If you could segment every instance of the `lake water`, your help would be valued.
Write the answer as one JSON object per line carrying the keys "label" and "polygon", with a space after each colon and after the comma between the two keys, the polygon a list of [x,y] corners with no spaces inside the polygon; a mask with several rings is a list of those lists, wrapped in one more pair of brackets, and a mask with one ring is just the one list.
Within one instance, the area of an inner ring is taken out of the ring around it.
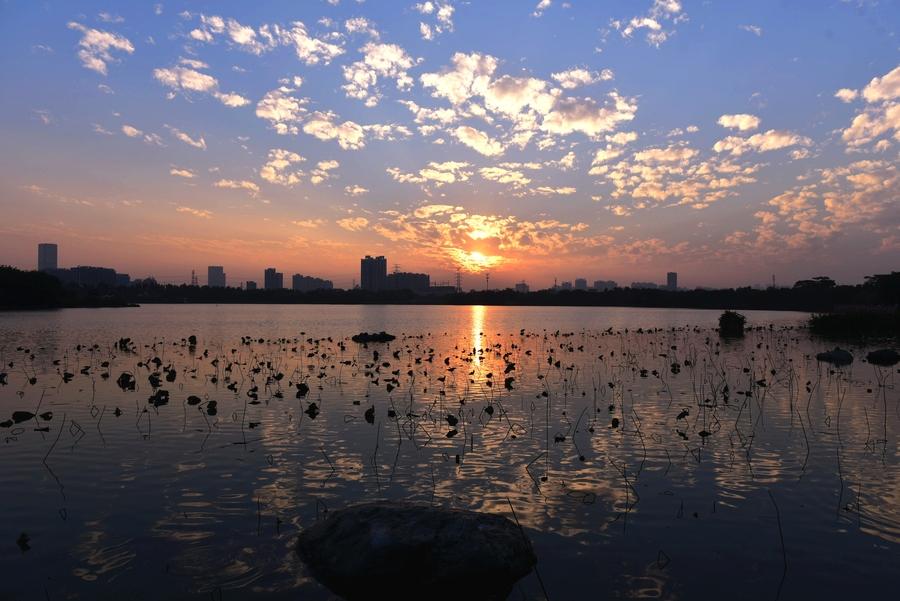
{"label": "lake water", "polygon": [[[139,308],[0,313],[0,421],[8,420],[0,430],[0,599],[334,599],[308,574],[293,551],[298,532],[337,508],[371,499],[404,500],[517,516],[538,554],[537,570],[516,584],[512,599],[828,599],[892,597],[900,585],[900,398],[897,368],[878,368],[863,361],[868,349],[849,347],[857,360],[843,369],[816,362],[814,354],[830,347],[801,328],[806,314],[746,311],[751,329],[743,340],[722,342],[714,330],[719,311],[541,307],[272,306],[152,305]],[[392,344],[363,347],[348,340],[355,332],[380,330],[398,335]],[[134,376],[134,390],[117,382],[123,372]],[[310,392],[298,399],[298,382],[307,384]]]}

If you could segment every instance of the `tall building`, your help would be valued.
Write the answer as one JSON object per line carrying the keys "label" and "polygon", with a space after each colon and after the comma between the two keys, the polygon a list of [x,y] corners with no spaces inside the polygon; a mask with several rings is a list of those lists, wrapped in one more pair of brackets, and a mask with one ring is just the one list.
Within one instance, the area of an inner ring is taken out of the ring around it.
{"label": "tall building", "polygon": [[677,290],[677,272],[667,272],[667,283],[666,287],[670,290]]}
{"label": "tall building", "polygon": [[254,281],[246,281],[245,284],[245,290],[249,291],[253,291],[257,290],[257,283]]}
{"label": "tall building", "polygon": [[387,284],[387,262],[385,256],[380,256],[374,257],[367,255],[361,260],[360,283],[360,287],[365,290],[377,291],[385,289]]}
{"label": "tall building", "polygon": [[587,290],[588,287],[586,278],[576,278],[574,282],[574,288],[577,290]]}
{"label": "tall building", "polygon": [[264,287],[266,290],[283,289],[283,273],[276,271],[276,268],[272,267],[266,269],[264,273]]}
{"label": "tall building", "polygon": [[318,290],[329,290],[333,289],[333,282],[329,280],[298,274],[294,274],[292,277],[292,289],[295,291],[300,291],[304,292]]}
{"label": "tall building", "polygon": [[222,288],[226,287],[226,275],[223,266],[208,266],[207,286],[212,287]]}
{"label": "tall building", "polygon": [[38,246],[38,270],[43,272],[58,269],[58,248],[57,244],[51,243],[40,243]]}
{"label": "tall building", "polygon": [[515,292],[520,293],[529,293],[530,289],[528,285],[524,280],[520,282],[515,284]]}

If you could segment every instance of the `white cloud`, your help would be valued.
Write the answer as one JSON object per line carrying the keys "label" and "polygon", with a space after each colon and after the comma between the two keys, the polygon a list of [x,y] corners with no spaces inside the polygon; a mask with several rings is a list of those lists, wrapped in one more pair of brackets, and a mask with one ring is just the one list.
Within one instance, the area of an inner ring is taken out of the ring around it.
{"label": "white cloud", "polygon": [[423,87],[432,89],[432,96],[445,98],[455,105],[461,104],[473,96],[484,95],[491,78],[498,65],[497,59],[489,55],[482,55],[477,53],[467,54],[457,52],[452,56],[453,67],[440,72],[423,74],[420,78]]}
{"label": "white cloud", "polygon": [[741,131],[748,131],[757,129],[760,123],[760,119],[754,115],[746,114],[726,114],[719,117],[717,123],[725,128],[734,129]]}
{"label": "white cloud", "polygon": [[359,50],[364,55],[364,59],[343,67],[343,74],[347,83],[342,86],[348,97],[354,98],[365,101],[366,106],[372,107],[377,104],[381,96],[377,86],[379,76],[394,79],[398,90],[409,90],[414,83],[406,71],[414,65],[414,61],[403,48],[395,44],[369,42]]}
{"label": "white cloud", "polygon": [[296,88],[282,86],[266,93],[264,97],[257,103],[256,116],[269,122],[279,135],[298,134],[298,125],[307,111],[304,105],[308,102],[306,98],[298,98],[291,95]]}
{"label": "white cloud", "polygon": [[175,168],[170,168],[170,174],[174,176],[186,178],[195,178],[195,173],[189,169]]}
{"label": "white cloud", "polygon": [[345,186],[344,191],[348,196],[359,196],[365,194],[370,191],[362,186],[356,185]]}
{"label": "white cloud", "polygon": [[650,45],[658,47],[668,39],[674,32],[673,30],[667,31],[664,25],[670,22],[674,25],[686,19],[686,15],[682,11],[681,3],[677,0],[654,0],[647,14],[633,17],[625,24],[615,20],[611,22],[612,27],[620,31],[623,38],[630,38],[637,30],[646,29],[646,40]]}
{"label": "white cloud", "polygon": [[758,26],[750,24],[746,24],[742,25],[738,25],[740,29],[751,33],[758,37],[762,36],[763,32],[762,28]]}
{"label": "white cloud", "polygon": [[898,66],[884,76],[874,78],[867,84],[862,93],[863,97],[867,102],[872,103],[882,101],[892,100],[900,98],[900,66]]}
{"label": "white cloud", "polygon": [[75,22],[68,22],[68,28],[82,32],[82,36],[79,42],[78,56],[85,68],[93,70],[106,76],[108,63],[115,61],[111,51],[120,51],[129,54],[134,52],[134,45],[125,37],[111,32],[90,28]]}
{"label": "white cloud", "polygon": [[552,4],[552,0],[539,0],[539,1],[534,10],[531,16],[537,17],[541,17],[544,11],[549,8]]}
{"label": "white cloud", "polygon": [[207,146],[205,140],[201,135],[199,138],[193,138],[184,132],[174,127],[166,125],[166,127],[175,138],[195,148],[206,150]]}
{"label": "white cloud", "polygon": [[421,37],[426,40],[431,40],[445,32],[452,32],[454,28],[453,19],[455,8],[450,2],[441,2],[425,1],[427,2],[418,3],[413,6],[414,9],[424,16],[432,19],[432,23],[420,22],[419,27]]}
{"label": "white cloud", "polygon": [[338,45],[319,39],[311,37],[308,33],[305,24],[299,21],[292,22],[291,29],[279,30],[281,39],[293,47],[299,60],[308,65],[328,64],[334,59],[344,53],[344,49]]}
{"label": "white cloud", "polygon": [[282,149],[271,149],[268,154],[268,160],[260,169],[259,173],[261,178],[268,182],[284,186],[292,186],[300,182],[304,174],[301,170],[292,168],[293,166],[306,160],[305,158],[293,152]]}
{"label": "white cloud", "polygon": [[841,88],[835,92],[834,97],[840,100],[845,103],[850,103],[857,99],[859,95],[859,91],[855,89],[845,88]]}
{"label": "white cloud", "polygon": [[315,186],[329,179],[334,176],[333,171],[340,167],[340,163],[336,160],[326,160],[317,162],[316,168],[312,171],[310,180]]}
{"label": "white cloud", "polygon": [[486,156],[496,156],[502,154],[504,150],[503,145],[483,132],[472,127],[468,126],[459,126],[452,132],[459,141]]}
{"label": "white cloud", "polygon": [[218,90],[218,80],[211,76],[196,69],[207,67],[204,63],[190,59],[181,59],[180,64],[170,68],[158,68],[153,71],[154,78],[165,86],[173,90],[170,94],[170,99],[177,90],[183,93],[197,92],[210,94],[228,107],[240,107],[249,104],[249,100],[235,93],[223,93]]}
{"label": "white cloud", "polygon": [[621,123],[629,121],[633,119],[637,109],[636,102],[612,92],[607,96],[612,100],[610,104],[599,106],[595,100],[588,98],[568,98],[560,100],[542,122],[541,129],[547,132],[565,135],[574,132],[579,131],[591,137],[613,130]]}
{"label": "white cloud", "polygon": [[470,180],[472,174],[469,163],[457,161],[432,162],[415,173],[405,173],[397,168],[390,168],[386,170],[392,177],[396,181],[403,183],[430,184],[437,186]]}
{"label": "white cloud", "polygon": [[311,114],[309,119],[303,125],[304,132],[321,140],[337,140],[338,144],[345,150],[350,149],[356,150],[365,147],[365,131],[361,125],[351,121],[345,121],[341,123],[336,123],[337,115],[331,112],[324,112],[318,111]]}
{"label": "white cloud", "polygon": [[566,71],[554,73],[550,76],[564,89],[570,90],[581,86],[590,85],[602,81],[607,81],[613,79],[614,75],[611,70],[605,69],[599,72],[593,72],[583,68],[573,68]]}
{"label": "white cloud", "polygon": [[736,136],[731,136],[716,142],[713,148],[716,153],[727,152],[734,156],[739,156],[747,152],[765,152],[793,146],[808,146],[812,144],[811,139],[786,131],[769,130],[765,132],[755,134],[747,138],[743,138]]}
{"label": "white cloud", "polygon": [[214,186],[220,188],[245,190],[250,192],[254,197],[259,191],[259,186],[253,182],[245,180],[240,180],[222,179],[215,182]]}

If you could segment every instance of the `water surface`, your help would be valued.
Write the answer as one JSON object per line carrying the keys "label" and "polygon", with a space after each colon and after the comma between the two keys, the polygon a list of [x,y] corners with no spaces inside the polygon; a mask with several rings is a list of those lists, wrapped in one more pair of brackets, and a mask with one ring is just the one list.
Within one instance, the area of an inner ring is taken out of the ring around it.
{"label": "water surface", "polygon": [[[292,550],[298,532],[332,510],[364,500],[403,499],[516,516],[535,544],[539,572],[520,581],[511,599],[619,598],[718,599],[882,598],[900,585],[900,479],[897,371],[863,363],[867,349],[851,347],[857,361],[843,369],[816,362],[814,354],[828,347],[801,329],[804,313],[745,312],[753,328],[742,341],[721,341],[714,329],[718,311],[550,307],[255,306],[170,306],[0,314],[0,356],[7,383],[0,386],[0,422],[21,410],[37,415],[1,429],[0,599],[330,599],[332,595],[309,577]],[[352,333],[386,329],[399,337],[388,345],[356,345]],[[135,390],[116,384],[122,372],[134,375]],[[298,382],[310,388],[298,399]]]}

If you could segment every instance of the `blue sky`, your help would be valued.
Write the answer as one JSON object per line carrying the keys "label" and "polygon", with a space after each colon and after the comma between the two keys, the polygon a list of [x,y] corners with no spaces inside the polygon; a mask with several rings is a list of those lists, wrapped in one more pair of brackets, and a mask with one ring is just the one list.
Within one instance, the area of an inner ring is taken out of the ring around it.
{"label": "blue sky", "polygon": [[387,254],[390,263],[448,280],[458,266],[476,283],[487,269],[498,286],[525,279],[537,287],[568,278],[662,281],[666,271],[677,270],[685,286],[766,283],[773,273],[783,282],[826,273],[848,282],[897,267],[900,248],[898,190],[900,3],[883,1],[743,2],[672,0],[509,2],[304,1],[300,2],[0,2],[0,127],[2,131],[2,262],[33,268],[37,241],[58,241],[63,264],[101,264],[177,282],[210,264],[225,264],[231,283],[258,278],[266,265],[352,284],[361,254]]}

